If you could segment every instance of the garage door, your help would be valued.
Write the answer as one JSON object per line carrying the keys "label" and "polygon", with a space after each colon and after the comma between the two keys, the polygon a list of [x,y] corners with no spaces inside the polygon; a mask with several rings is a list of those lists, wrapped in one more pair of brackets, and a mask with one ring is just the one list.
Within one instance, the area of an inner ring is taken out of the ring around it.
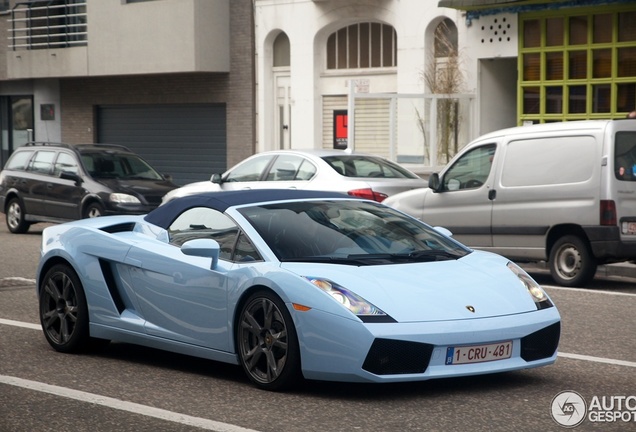
{"label": "garage door", "polygon": [[104,143],[125,145],[143,157],[160,172],[172,176],[175,183],[182,185],[196,181],[209,180],[212,173],[225,171],[227,147],[226,134],[226,110],[224,104],[209,105],[117,106],[100,106],[97,111],[97,142]]}

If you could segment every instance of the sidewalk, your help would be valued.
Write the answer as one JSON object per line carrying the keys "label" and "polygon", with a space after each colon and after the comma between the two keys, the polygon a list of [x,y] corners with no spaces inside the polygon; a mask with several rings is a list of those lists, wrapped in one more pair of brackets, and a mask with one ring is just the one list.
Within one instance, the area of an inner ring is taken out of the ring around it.
{"label": "sidewalk", "polygon": [[[603,265],[599,266],[596,273],[596,277],[604,277],[615,276],[632,278],[636,278],[636,264],[629,262],[621,262],[623,263],[618,263]],[[543,261],[535,263],[517,263],[528,272],[538,271],[543,272],[550,272],[546,261]]]}

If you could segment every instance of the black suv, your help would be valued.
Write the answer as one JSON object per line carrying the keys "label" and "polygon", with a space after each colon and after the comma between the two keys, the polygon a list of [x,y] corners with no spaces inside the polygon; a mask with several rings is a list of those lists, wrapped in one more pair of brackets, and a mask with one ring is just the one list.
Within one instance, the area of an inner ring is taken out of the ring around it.
{"label": "black suv", "polygon": [[12,233],[25,233],[33,222],[60,222],[112,214],[144,214],[159,206],[162,197],[169,191],[178,187],[159,173],[140,157],[124,146],[99,144],[29,143],[15,150],[0,173],[0,211],[6,214],[6,225]]}

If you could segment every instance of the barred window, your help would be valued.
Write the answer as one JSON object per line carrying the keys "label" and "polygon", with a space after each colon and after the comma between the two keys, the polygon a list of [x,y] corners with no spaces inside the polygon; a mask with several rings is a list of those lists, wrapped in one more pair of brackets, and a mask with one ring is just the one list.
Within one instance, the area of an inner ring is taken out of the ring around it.
{"label": "barred window", "polygon": [[331,34],[327,41],[327,69],[350,69],[395,67],[397,63],[397,35],[395,29],[389,25],[377,23],[357,23],[341,29]]}

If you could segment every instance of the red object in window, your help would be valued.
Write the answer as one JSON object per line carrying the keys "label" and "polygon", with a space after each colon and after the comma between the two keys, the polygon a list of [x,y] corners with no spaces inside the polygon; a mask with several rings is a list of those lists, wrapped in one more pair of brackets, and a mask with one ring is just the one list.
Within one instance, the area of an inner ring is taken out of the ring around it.
{"label": "red object in window", "polygon": [[617,225],[617,220],[616,205],[613,200],[600,200],[600,225],[609,226],[613,226]]}
{"label": "red object in window", "polygon": [[347,191],[349,195],[381,202],[386,199],[388,195],[374,191],[370,188],[363,189],[359,189]]}

